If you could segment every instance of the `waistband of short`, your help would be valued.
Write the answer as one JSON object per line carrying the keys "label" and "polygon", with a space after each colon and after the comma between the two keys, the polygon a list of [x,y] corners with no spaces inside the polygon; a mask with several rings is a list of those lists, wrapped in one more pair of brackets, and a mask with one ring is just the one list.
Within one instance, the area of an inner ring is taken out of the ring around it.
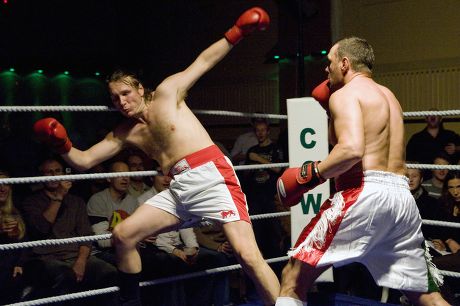
{"label": "waistband of short", "polygon": [[365,171],[356,173],[348,177],[342,178],[340,180],[336,180],[336,190],[343,190],[353,188],[361,188],[362,184],[367,182],[378,183],[386,186],[390,186],[408,188],[408,181],[409,181],[407,177],[390,172],[373,170],[367,170]]}
{"label": "waistband of short", "polygon": [[169,171],[168,176],[172,177],[182,172],[195,168],[208,162],[224,156],[224,155],[217,145],[212,145],[188,155],[183,158],[176,163]]}
{"label": "waistband of short", "polygon": [[365,170],[363,179],[365,183],[367,182],[378,183],[386,186],[395,187],[400,187],[404,188],[409,189],[408,183],[409,179],[405,176],[396,174],[391,172],[381,171],[369,170]]}

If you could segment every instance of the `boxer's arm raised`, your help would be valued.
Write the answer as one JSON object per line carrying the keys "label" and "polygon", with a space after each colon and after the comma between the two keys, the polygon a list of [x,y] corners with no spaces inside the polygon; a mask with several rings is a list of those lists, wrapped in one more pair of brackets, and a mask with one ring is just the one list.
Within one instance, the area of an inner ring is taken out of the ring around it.
{"label": "boxer's arm raised", "polygon": [[359,100],[355,97],[346,92],[338,91],[331,95],[329,100],[329,104],[333,125],[333,129],[337,139],[337,143],[333,148],[328,156],[318,166],[319,171],[325,179],[338,176],[351,168],[352,166],[361,161],[364,154],[365,144],[363,116]]}
{"label": "boxer's arm raised", "polygon": [[[241,39],[256,30],[265,30],[270,22],[268,14],[262,9],[258,7],[254,7],[244,12],[238,19],[233,27],[232,27],[225,33],[225,37],[219,40],[203,51],[190,66],[183,71],[168,78],[156,89],[161,92],[164,87],[167,89],[176,87],[178,96],[185,96],[185,94],[195,83],[201,76],[211,69],[227,55],[234,45],[238,43]],[[179,99],[179,102],[183,99]]]}

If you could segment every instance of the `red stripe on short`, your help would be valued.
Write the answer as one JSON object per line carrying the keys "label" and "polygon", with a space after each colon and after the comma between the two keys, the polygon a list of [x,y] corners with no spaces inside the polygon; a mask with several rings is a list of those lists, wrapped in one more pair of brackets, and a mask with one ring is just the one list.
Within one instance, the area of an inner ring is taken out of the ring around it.
{"label": "red stripe on short", "polygon": [[242,190],[237,177],[235,171],[231,165],[227,161],[224,157],[213,161],[214,162],[218,170],[223,177],[226,185],[229,191],[237,209],[241,220],[251,223],[250,220],[246,204],[246,199],[245,195]]}
{"label": "red stripe on short", "polygon": [[[307,263],[312,266],[315,267],[329,247],[333,239],[337,232],[345,214],[350,207],[355,203],[362,190],[364,185],[362,183],[359,188],[353,188],[348,190],[342,191],[342,194],[345,204],[339,216],[332,222],[328,222],[327,232],[325,236],[325,240],[323,244],[319,246],[314,243],[312,243],[310,252],[299,252],[293,256],[295,258]],[[320,210],[318,213],[302,231],[294,247],[295,250],[301,243],[305,241],[308,236],[314,229],[321,217],[325,212],[327,210],[331,208],[332,204],[331,199],[327,199],[321,206]]]}

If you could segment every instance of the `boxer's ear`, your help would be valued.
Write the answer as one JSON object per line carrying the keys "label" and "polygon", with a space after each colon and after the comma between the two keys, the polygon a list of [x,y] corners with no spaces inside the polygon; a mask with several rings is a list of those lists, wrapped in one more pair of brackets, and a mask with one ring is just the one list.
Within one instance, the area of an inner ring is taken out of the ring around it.
{"label": "boxer's ear", "polygon": [[145,92],[143,85],[140,83],[139,83],[137,91],[138,91],[139,95],[143,97]]}
{"label": "boxer's ear", "polygon": [[348,57],[343,57],[341,61],[341,70],[344,74],[345,73],[350,69],[350,61]]}

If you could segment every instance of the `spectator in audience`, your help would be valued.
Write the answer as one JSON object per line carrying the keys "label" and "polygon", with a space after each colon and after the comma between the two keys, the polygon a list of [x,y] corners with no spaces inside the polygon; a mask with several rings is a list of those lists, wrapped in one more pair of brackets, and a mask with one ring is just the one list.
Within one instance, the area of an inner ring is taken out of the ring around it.
{"label": "spectator in audience", "polygon": [[[213,254],[218,261],[218,266],[226,266],[237,263],[235,258],[233,256],[233,250],[224,233],[220,227],[216,224],[211,224],[211,225],[194,228],[196,238],[201,250],[205,250],[208,252]],[[214,306],[222,306],[230,304],[230,292],[229,277],[228,273],[222,273],[215,275],[215,279],[214,290],[212,300]]]}
{"label": "spectator in audience", "polygon": [[[156,236],[151,237],[147,237],[144,241],[140,243],[139,252],[143,266],[142,273],[142,279],[148,280],[175,275],[183,272],[177,270],[176,258],[164,251],[159,249],[156,244]],[[155,305],[170,306],[181,306],[186,304],[186,300],[183,282],[177,281],[175,282],[158,285],[153,288],[149,288],[148,292],[141,291],[143,302]],[[137,198],[139,205],[143,204],[149,199],[158,193],[168,188],[171,178],[162,174],[161,169],[156,161],[153,161],[152,168],[160,173],[158,175],[151,177],[152,183],[152,187]],[[152,290],[156,291],[152,295]]]}
{"label": "spectator in audience", "polygon": [[[218,266],[219,264],[217,256],[211,252],[199,247],[193,228],[185,228],[178,231],[172,231],[164,233],[158,235],[155,243],[159,249],[164,251],[169,254],[173,255],[175,259],[175,272],[180,273],[187,273],[199,271],[209,268]],[[202,276],[204,277],[190,279],[185,282],[186,300],[188,305],[212,305],[212,300],[211,296],[214,283],[214,275]]]}
{"label": "spectator in audience", "polygon": [[[276,193],[276,182],[281,170],[280,168],[265,168],[245,171],[245,176],[243,187],[247,196],[250,215],[269,213],[275,212],[274,201],[274,196]],[[246,164],[267,164],[279,162],[279,149],[275,143],[270,139],[270,130],[267,121],[260,121],[255,122],[254,129],[258,142],[258,144],[252,147],[247,151]],[[278,219],[265,219],[254,222],[253,226],[257,242],[262,252],[266,258],[271,258],[280,255],[279,243],[281,239],[281,226]],[[270,232],[270,236],[265,235]]]}
{"label": "spectator in audience", "polygon": [[413,135],[409,140],[406,149],[406,156],[407,160],[417,161],[424,164],[428,164],[432,163],[437,153],[442,151],[450,156],[449,160],[450,163],[455,161],[451,161],[450,158],[455,159],[458,153],[460,142],[460,136],[453,131],[445,129],[443,125],[441,116],[431,115],[425,117],[426,126],[423,130]]}
{"label": "spectator in audience", "polygon": [[[22,281],[23,266],[27,257],[28,249],[16,249],[16,250],[1,251],[0,270],[0,304],[2,305],[18,301],[23,286]],[[12,187],[8,184],[0,184],[0,244],[4,244],[22,242],[25,238],[25,224],[19,212],[13,204]],[[0,178],[8,178],[9,174],[5,170],[0,170]]]}
{"label": "spectator in audience", "polygon": [[[436,220],[460,223],[460,171],[450,171],[447,175],[443,185],[442,196],[439,200],[439,208],[437,212]],[[443,227],[438,229],[438,235],[432,241],[437,250],[444,251],[448,251],[452,253],[457,253],[460,249],[460,229],[454,228]],[[460,265],[457,267],[451,267],[460,271]]]}
{"label": "spectator in audience", "polygon": [[[443,184],[448,171],[447,169],[440,169],[438,170],[432,170],[432,178],[423,182],[422,185],[427,191],[429,195],[435,198],[439,198],[441,196]],[[435,165],[449,165],[449,158],[445,152],[439,152],[435,156],[432,162]]]}
{"label": "spectator in audience", "polygon": [[[433,246],[440,254],[434,253],[433,262],[439,269],[457,272],[460,272],[460,229],[448,227],[437,227],[437,235],[433,234],[431,241]],[[438,215],[436,219],[442,221],[453,222],[460,223],[460,171],[450,171],[447,175],[445,179],[441,198],[439,199],[440,209],[438,209]],[[458,305],[459,301],[455,301],[453,297],[453,291],[460,294],[460,282],[458,278],[453,278],[445,277],[445,284],[441,289],[444,296],[454,305]]]}
{"label": "spectator in audience", "polygon": [[[35,292],[39,295],[56,295],[65,294],[77,290],[86,290],[114,285],[117,275],[115,267],[91,255],[91,242],[81,242],[79,243],[69,243],[56,246],[41,246],[33,248],[33,259],[27,262],[24,268],[24,277],[32,285],[33,291],[32,297],[35,297]],[[68,192],[72,185],[71,181],[53,181],[44,183],[44,189],[39,191],[25,199],[22,206],[30,239],[59,239],[93,235],[83,199]],[[57,159],[48,159],[41,162],[39,169],[42,176],[64,175],[63,166]],[[100,296],[101,300],[96,299],[100,305],[106,303],[110,305],[110,296]]]}
{"label": "spectator in audience", "polygon": [[[114,227],[129,216],[137,209],[138,205],[137,199],[128,193],[130,177],[116,177],[108,179],[109,187],[93,195],[89,200],[87,206],[87,211],[94,233],[98,235],[103,234],[111,233]],[[115,249],[113,248],[111,239],[106,239],[97,241],[99,253],[96,256],[116,266],[116,258]],[[129,167],[125,162],[119,161],[113,161],[109,167],[109,172],[129,172]]]}
{"label": "spectator in audience", "polygon": [[[134,197],[137,198],[145,192],[151,188],[144,182],[144,176],[136,176],[134,177],[130,177],[128,191],[129,194]],[[129,167],[129,171],[143,171],[145,170],[143,158],[141,154],[134,153],[130,153],[126,159],[128,167]]]}
{"label": "spectator in audience", "polygon": [[[36,143],[33,138],[30,132],[32,125],[32,119],[33,113],[29,112],[11,112],[8,117],[8,125],[9,133],[0,143],[0,159],[4,165],[8,166],[9,173],[14,177],[24,177],[36,175],[37,159],[41,160],[43,155],[44,157],[50,151],[43,146]],[[16,184],[13,202],[20,204],[26,195],[31,193],[30,185],[26,184]]]}
{"label": "spectator in audience", "polygon": [[[409,187],[412,194],[415,200],[420,213],[422,219],[427,219],[431,220],[435,219],[438,206],[437,199],[429,195],[422,185],[423,181],[423,171],[420,169],[411,169],[409,168],[406,175],[409,180]],[[432,237],[431,231],[436,230],[434,227],[427,225],[422,225],[422,231],[426,239],[427,238]],[[412,162],[408,161],[407,164],[417,164],[417,162]]]}
{"label": "spectator in audience", "polygon": [[[144,275],[148,273],[154,274],[171,275],[187,273],[204,270],[205,269],[215,267],[220,265],[220,258],[213,252],[204,248],[200,248],[195,234],[193,228],[186,228],[160,234],[156,237],[147,238],[145,245],[153,242],[163,254],[168,254],[168,258],[165,258],[155,250],[147,248],[141,249],[140,254],[145,270]],[[185,282],[186,301],[186,305],[212,305],[212,299],[211,295],[214,285],[214,276],[207,276],[200,278],[193,278]],[[138,203],[144,203],[146,200],[168,188],[171,178],[162,174],[161,169],[156,162],[154,164],[155,170],[159,171],[159,175],[153,177],[153,184],[151,189],[138,198]],[[180,293],[180,288],[175,288]],[[162,267],[158,267],[161,263]]]}
{"label": "spectator in audience", "polygon": [[241,165],[245,163],[246,159],[246,154],[248,149],[258,144],[258,141],[255,132],[254,127],[257,122],[266,122],[268,126],[268,120],[264,118],[251,118],[251,130],[238,136],[236,140],[230,153],[232,161],[237,165]]}
{"label": "spectator in audience", "polygon": [[[108,185],[107,179],[103,178],[95,178],[88,180],[82,180],[77,182],[72,188],[75,194],[77,194],[83,198],[87,203],[91,196],[100,191],[104,190]],[[107,172],[106,167],[102,163],[95,166],[88,170],[88,173],[93,174],[98,174]]]}

